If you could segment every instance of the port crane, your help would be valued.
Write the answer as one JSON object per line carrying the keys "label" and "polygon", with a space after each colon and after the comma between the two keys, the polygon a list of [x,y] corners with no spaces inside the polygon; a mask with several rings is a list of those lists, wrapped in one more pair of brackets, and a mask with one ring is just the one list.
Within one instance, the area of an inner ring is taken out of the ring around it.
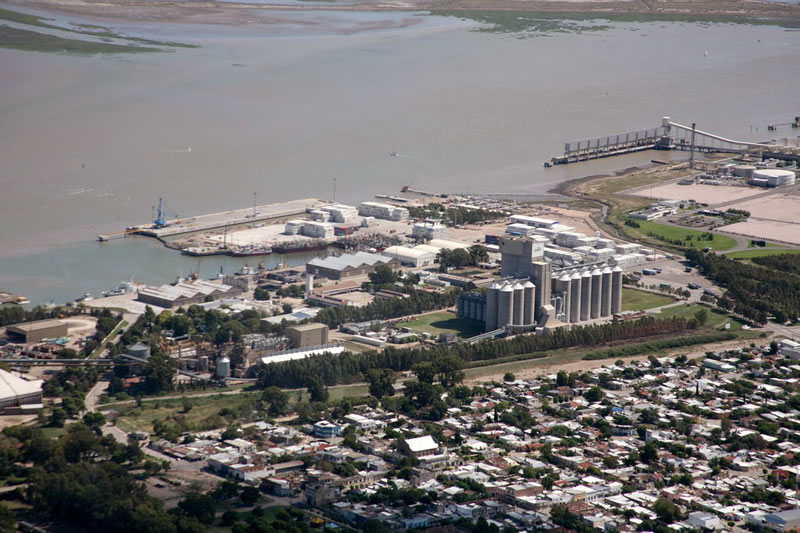
{"label": "port crane", "polygon": [[[193,220],[193,218],[187,218],[185,221],[181,215],[171,210],[167,203],[160,197],[157,206],[152,206],[152,228],[159,229],[166,227],[171,223],[178,223]],[[117,238],[126,237],[131,234],[135,234],[145,229],[145,226],[132,226],[123,231],[109,234],[98,235],[98,241],[102,242]],[[168,221],[168,217],[173,220]]]}

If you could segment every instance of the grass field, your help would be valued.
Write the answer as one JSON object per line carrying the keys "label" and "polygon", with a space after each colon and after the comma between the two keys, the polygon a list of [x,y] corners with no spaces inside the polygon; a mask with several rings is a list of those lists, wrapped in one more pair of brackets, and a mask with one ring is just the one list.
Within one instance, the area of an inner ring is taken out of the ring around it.
{"label": "grass field", "polygon": [[732,259],[739,259],[746,260],[758,257],[762,257],[786,254],[800,254],[800,250],[779,249],[769,248],[760,248],[758,249],[737,251],[729,254],[725,254],[725,257]]}
{"label": "grass field", "polygon": [[622,311],[629,311],[645,310],[667,305],[675,301],[672,297],[665,295],[652,293],[631,288],[623,287],[622,292]]}
{"label": "grass field", "polygon": [[454,333],[463,338],[468,338],[479,334],[483,332],[482,324],[474,321],[457,318],[452,312],[439,312],[421,316],[414,320],[399,324],[399,325],[416,331],[438,335],[442,333]]}
{"label": "grass field", "polygon": [[659,318],[671,317],[674,316],[688,318],[692,318],[701,309],[706,309],[708,312],[708,319],[706,325],[707,328],[718,328],[722,327],[724,323],[729,322],[731,331],[736,331],[741,330],[742,323],[727,315],[699,304],[694,303],[668,308],[655,315]]}
{"label": "grass field", "polygon": [[723,251],[728,250],[736,246],[736,240],[727,236],[715,233],[713,234],[713,240],[704,240],[703,237],[707,232],[658,223],[652,221],[636,220],[640,227],[636,228],[626,226],[626,230],[630,233],[639,235],[643,240],[647,240],[654,243],[669,244],[661,241],[648,235],[648,233],[653,233],[667,239],[681,241],[683,246],[702,249],[707,247],[716,251]]}
{"label": "grass field", "polygon": [[48,52],[78,54],[102,54],[123,53],[156,52],[161,50],[157,48],[112,44],[73,39],[69,39],[22,29],[0,26],[0,47],[26,51]]}

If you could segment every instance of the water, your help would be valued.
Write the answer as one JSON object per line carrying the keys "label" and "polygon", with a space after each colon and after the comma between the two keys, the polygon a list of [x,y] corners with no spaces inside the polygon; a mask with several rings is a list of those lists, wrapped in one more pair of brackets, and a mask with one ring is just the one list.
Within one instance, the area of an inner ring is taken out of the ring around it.
{"label": "water", "polygon": [[[261,203],[310,196],[331,198],[333,178],[337,179],[337,201],[357,203],[380,193],[397,193],[403,184],[444,192],[543,192],[565,180],[616,170],[670,155],[645,153],[547,169],[541,163],[563,151],[563,142],[657,126],[662,115],[730,137],[756,140],[797,135],[794,131],[767,132],[767,124],[787,122],[799,109],[800,34],[775,27],[719,24],[597,22],[598,31],[546,33],[542,35],[472,32],[474,25],[457,20],[404,13],[275,13],[276,25],[217,26],[120,24],[119,29],[141,36],[197,43],[203,47],[166,53],[80,58],[0,49],[0,288],[27,294],[33,301],[63,300],[115,287],[122,278],[162,283],[197,269],[197,261],[140,238],[97,244],[94,237],[150,220],[152,207],[162,196],[178,214],[187,215],[249,206],[255,191]],[[221,261],[234,271],[244,260],[209,258],[200,261],[201,275],[215,275]]]}

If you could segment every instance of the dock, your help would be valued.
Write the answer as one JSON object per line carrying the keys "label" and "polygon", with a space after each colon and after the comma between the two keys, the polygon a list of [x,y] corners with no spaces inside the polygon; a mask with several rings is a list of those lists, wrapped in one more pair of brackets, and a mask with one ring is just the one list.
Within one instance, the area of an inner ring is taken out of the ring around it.
{"label": "dock", "polygon": [[553,166],[633,153],[651,149],[662,150],[680,150],[700,152],[741,153],[752,150],[767,150],[774,149],[776,145],[768,143],[757,143],[730,139],[697,129],[693,123],[691,127],[671,121],[670,117],[663,117],[661,126],[613,135],[565,143],[564,155],[552,158],[543,165],[548,168]]}
{"label": "dock", "polygon": [[[158,227],[152,223],[128,228],[124,234],[134,234],[154,237],[160,240],[187,234],[217,230],[247,225],[274,223],[300,215],[328,204],[329,202],[313,198],[302,199],[272,204],[268,204],[252,207],[165,221],[162,227]],[[100,235],[97,240],[106,240],[110,236]]]}

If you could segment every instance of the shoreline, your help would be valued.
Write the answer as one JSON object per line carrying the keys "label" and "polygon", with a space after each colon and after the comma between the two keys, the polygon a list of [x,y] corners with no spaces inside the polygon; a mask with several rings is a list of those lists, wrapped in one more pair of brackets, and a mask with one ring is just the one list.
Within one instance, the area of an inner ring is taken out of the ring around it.
{"label": "shoreline", "polygon": [[453,17],[494,24],[502,31],[502,19],[512,13],[546,19],[603,19],[615,22],[677,22],[763,24],[800,28],[800,4],[728,1],[687,3],[670,0],[645,1],[641,0],[603,1],[589,3],[552,0],[478,0],[453,2],[449,0],[416,0],[380,3],[365,1],[341,4],[335,2],[313,2],[289,4],[209,1],[201,2],[176,1],[166,4],[155,1],[111,0],[98,5],[80,0],[36,0],[29,2],[11,0],[0,2],[0,6],[12,9],[36,9],[130,23],[166,23],[250,25],[280,22],[274,12],[344,12],[402,13],[425,12],[427,16]]}

